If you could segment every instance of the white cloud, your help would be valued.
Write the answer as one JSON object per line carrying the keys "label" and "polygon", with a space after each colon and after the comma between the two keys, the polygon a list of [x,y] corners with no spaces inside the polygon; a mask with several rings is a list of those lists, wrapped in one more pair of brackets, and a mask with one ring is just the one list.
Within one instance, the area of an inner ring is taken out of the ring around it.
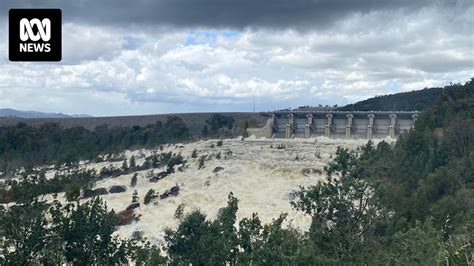
{"label": "white cloud", "polygon": [[[473,39],[466,24],[472,23],[472,17],[462,12],[456,15],[433,6],[407,15],[378,12],[352,16],[325,30],[301,32],[290,30],[249,30],[228,34],[224,31],[202,29],[203,34],[182,30],[166,31],[147,28],[141,30],[73,24],[64,25],[64,62],[59,64],[45,64],[0,62],[0,105],[14,108],[100,115],[192,111],[249,111],[255,94],[259,111],[291,106],[326,104],[342,104],[390,92],[418,89],[466,80],[474,75]],[[1,52],[6,53],[6,46],[0,45]]]}

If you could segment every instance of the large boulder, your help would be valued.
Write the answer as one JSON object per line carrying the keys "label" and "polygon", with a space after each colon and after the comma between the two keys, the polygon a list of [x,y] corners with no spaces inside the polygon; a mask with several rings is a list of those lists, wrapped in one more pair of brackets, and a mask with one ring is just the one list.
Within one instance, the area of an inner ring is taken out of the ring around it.
{"label": "large boulder", "polygon": [[152,182],[157,182],[167,176],[168,176],[168,172],[164,171],[163,171],[152,177],[151,177],[149,181]]}
{"label": "large boulder", "polygon": [[305,174],[305,176],[314,174],[317,175],[322,175],[323,173],[321,169],[313,168],[303,168],[301,171],[304,176]]}
{"label": "large boulder", "polygon": [[103,195],[108,194],[108,192],[106,188],[98,188],[94,189],[88,189],[84,190],[83,195],[84,198],[88,198]]}
{"label": "large boulder", "polygon": [[298,196],[298,192],[295,190],[291,190],[288,194],[288,200],[290,201],[294,201]]}
{"label": "large boulder", "polygon": [[177,196],[179,193],[179,189],[180,189],[178,185],[176,185],[174,186],[170,189],[164,192],[164,193],[160,195],[160,199],[165,199],[171,196]]}
{"label": "large boulder", "polygon": [[126,210],[122,211],[117,214],[116,213],[117,221],[117,225],[119,226],[128,225],[130,224],[137,219],[137,218],[134,213],[134,210],[132,209],[128,210]]}
{"label": "large boulder", "polygon": [[223,170],[224,170],[224,168],[219,166],[217,167],[215,167],[213,171],[213,173],[217,173]]}
{"label": "large boulder", "polygon": [[125,209],[128,210],[132,210],[138,208],[140,205],[140,203],[136,202],[131,204]]}
{"label": "large boulder", "polygon": [[109,193],[122,193],[126,191],[126,186],[120,185],[116,185],[112,186],[109,190]]}

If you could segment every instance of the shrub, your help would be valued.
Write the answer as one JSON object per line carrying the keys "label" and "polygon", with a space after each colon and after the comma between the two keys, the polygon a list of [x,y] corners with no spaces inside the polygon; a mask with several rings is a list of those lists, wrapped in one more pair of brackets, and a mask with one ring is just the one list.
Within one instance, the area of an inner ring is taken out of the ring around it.
{"label": "shrub", "polygon": [[132,196],[132,203],[140,202],[139,201],[139,199],[137,190],[134,190],[134,192]]}
{"label": "shrub", "polygon": [[132,176],[131,181],[131,187],[135,187],[137,183],[137,178],[138,174],[136,173]]}
{"label": "shrub", "polygon": [[150,203],[153,199],[158,197],[158,196],[154,190],[155,189],[150,189],[147,193],[144,198],[144,204],[146,205]]}
{"label": "shrub", "polygon": [[198,163],[198,169],[202,169],[204,167],[206,156],[201,156]]}

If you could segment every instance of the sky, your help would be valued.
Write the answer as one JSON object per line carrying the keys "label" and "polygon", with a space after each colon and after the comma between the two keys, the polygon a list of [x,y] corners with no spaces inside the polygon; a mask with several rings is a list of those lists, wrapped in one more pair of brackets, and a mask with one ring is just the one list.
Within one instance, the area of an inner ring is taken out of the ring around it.
{"label": "sky", "polygon": [[[254,99],[257,112],[309,105],[343,105],[375,96],[439,86],[466,81],[474,76],[474,1],[468,0],[157,0],[78,0],[72,1],[20,0],[0,0],[0,108],[102,116],[192,112],[253,111]],[[9,62],[8,57],[8,9],[61,7],[63,19],[63,60],[58,63]]]}

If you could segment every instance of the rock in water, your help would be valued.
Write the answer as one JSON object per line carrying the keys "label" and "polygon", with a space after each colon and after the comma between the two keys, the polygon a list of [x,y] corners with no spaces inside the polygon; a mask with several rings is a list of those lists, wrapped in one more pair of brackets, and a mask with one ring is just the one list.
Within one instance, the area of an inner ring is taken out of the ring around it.
{"label": "rock in water", "polygon": [[135,219],[136,221],[136,217],[134,213],[133,209],[129,209],[131,210],[125,210],[120,212],[116,215],[117,217],[118,222],[117,223],[118,226],[127,225],[131,224]]}
{"label": "rock in water", "polygon": [[120,185],[114,185],[116,186],[112,186],[109,190],[109,193],[121,193],[126,191],[126,186]]}
{"label": "rock in water", "polygon": [[171,196],[177,196],[179,193],[179,186],[177,185],[175,186],[174,186],[169,190],[165,191],[164,193],[160,195],[160,199],[165,199]]}
{"label": "rock in water", "polygon": [[156,175],[157,176],[151,177],[149,181],[152,182],[157,182],[167,176],[168,176],[168,172],[164,171],[159,173]]}
{"label": "rock in water", "polygon": [[125,209],[128,210],[132,210],[138,208],[140,205],[140,203],[136,202],[131,204]]}
{"label": "rock in water", "polygon": [[218,167],[220,166],[216,167],[215,167],[213,171],[213,173],[217,173],[225,169],[222,167]]}
{"label": "rock in water", "polygon": [[83,194],[84,199],[85,198],[88,198],[103,195],[108,194],[108,192],[106,188],[98,188],[94,189],[86,189]]}
{"label": "rock in water", "polygon": [[288,194],[288,200],[290,201],[294,201],[298,196],[298,192],[295,190],[291,190]]}

